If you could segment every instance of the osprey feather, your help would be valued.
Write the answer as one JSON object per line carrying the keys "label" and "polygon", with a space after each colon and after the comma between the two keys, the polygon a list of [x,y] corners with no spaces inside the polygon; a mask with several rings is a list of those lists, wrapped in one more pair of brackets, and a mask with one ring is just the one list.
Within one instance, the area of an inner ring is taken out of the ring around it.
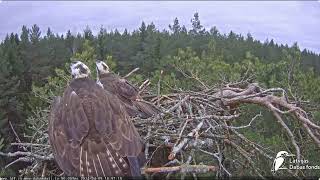
{"label": "osprey feather", "polygon": [[98,60],[96,61],[97,79],[97,84],[98,84],[106,90],[106,91],[116,95],[120,100],[124,103],[126,110],[131,117],[139,116],[142,118],[147,118],[157,114],[161,112],[155,107],[150,104],[138,100],[142,100],[143,99],[139,95],[138,89],[131,84],[126,80],[111,72],[110,73],[110,69],[107,64],[102,61]]}
{"label": "osprey feather", "polygon": [[90,70],[86,65],[79,61],[70,65],[73,79],[66,88],[62,97],[56,97],[52,105],[49,123],[49,138],[55,159],[59,166],[67,176],[135,176],[140,175],[140,167],[137,161],[137,157],[142,149],[143,143],[136,129],[118,98],[110,93],[106,93],[94,80],[90,79]]}

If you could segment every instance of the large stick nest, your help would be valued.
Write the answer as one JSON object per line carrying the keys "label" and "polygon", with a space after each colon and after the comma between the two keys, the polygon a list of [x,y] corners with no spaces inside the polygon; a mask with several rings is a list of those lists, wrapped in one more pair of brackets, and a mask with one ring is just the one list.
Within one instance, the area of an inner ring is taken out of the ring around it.
{"label": "large stick nest", "polygon": [[[243,82],[223,85],[217,88],[206,88],[200,91],[193,91],[175,90],[174,93],[164,95],[159,93],[155,95],[145,93],[145,87],[148,83],[144,82],[140,87],[145,102],[152,104],[160,109],[162,113],[154,117],[147,119],[134,118],[133,121],[145,141],[145,154],[147,161],[142,169],[143,174],[149,177],[156,176],[160,174],[169,177],[174,174],[180,176],[191,175],[196,176],[200,173],[206,173],[211,176],[233,176],[248,175],[264,177],[270,175],[271,166],[276,152],[253,140],[248,138],[242,133],[244,129],[251,130],[252,125],[261,118],[262,113],[253,114],[251,118],[243,123],[239,122],[247,112],[242,109],[247,104],[253,104],[261,107],[271,112],[274,118],[286,135],[289,145],[288,149],[293,152],[298,160],[302,158],[300,147],[295,134],[283,118],[288,116],[299,125],[307,137],[319,148],[320,144],[320,127],[310,119],[308,113],[300,107],[298,102],[290,102],[284,89],[279,88],[263,89],[256,83]],[[13,143],[12,146],[19,146],[21,151],[0,154],[4,156],[12,157],[12,161],[7,167],[19,161],[30,162],[30,166],[20,171],[21,175],[37,176],[62,175],[61,170],[54,164],[53,157],[48,141],[47,124],[48,110],[36,110],[33,122],[30,127],[34,132],[33,136],[29,136],[30,142],[25,143],[21,142]],[[270,168],[261,170],[257,165],[259,161],[266,162]],[[293,176],[302,175],[297,171],[286,170]],[[246,173],[241,171],[241,169],[247,169]]]}

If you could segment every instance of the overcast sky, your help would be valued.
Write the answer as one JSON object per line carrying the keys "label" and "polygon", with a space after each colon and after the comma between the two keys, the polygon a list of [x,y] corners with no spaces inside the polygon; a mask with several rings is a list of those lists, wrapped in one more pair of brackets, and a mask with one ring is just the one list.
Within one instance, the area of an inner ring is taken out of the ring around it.
{"label": "overcast sky", "polygon": [[69,29],[73,32],[81,31],[88,25],[95,32],[102,26],[110,30],[116,28],[120,30],[126,28],[130,30],[136,29],[140,26],[142,21],[149,23],[153,21],[158,29],[167,28],[176,16],[182,25],[186,25],[187,29],[191,27],[190,20],[195,12],[199,12],[201,22],[208,30],[211,27],[216,26],[220,32],[225,33],[232,31],[245,35],[249,32],[257,39],[264,41],[266,39],[273,39],[279,43],[287,43],[291,46],[293,42],[298,42],[301,49],[305,48],[320,53],[320,5],[319,1],[266,1],[262,2],[256,1],[233,1],[229,2],[215,1],[203,1],[199,2],[185,1],[173,1],[169,2],[161,1],[122,1],[118,2],[112,1],[96,2],[80,1],[82,2],[70,1],[65,2],[49,1],[33,1],[23,2],[13,1],[9,2],[0,0],[0,39],[3,39],[7,33],[14,32],[20,32],[22,25],[26,25],[30,27],[34,24],[38,24],[44,33],[49,26],[55,33],[65,33]]}

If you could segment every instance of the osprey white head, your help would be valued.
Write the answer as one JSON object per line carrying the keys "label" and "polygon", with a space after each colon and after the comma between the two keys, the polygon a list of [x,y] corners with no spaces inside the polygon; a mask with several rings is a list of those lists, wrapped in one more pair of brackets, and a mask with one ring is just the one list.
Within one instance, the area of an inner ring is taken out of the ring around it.
{"label": "osprey white head", "polygon": [[70,64],[71,74],[74,79],[80,78],[84,78],[89,76],[90,74],[91,73],[89,68],[85,64],[80,61],[75,61]]}
{"label": "osprey white head", "polygon": [[110,71],[109,66],[104,62],[100,60],[96,60],[96,65],[97,75],[109,73]]}

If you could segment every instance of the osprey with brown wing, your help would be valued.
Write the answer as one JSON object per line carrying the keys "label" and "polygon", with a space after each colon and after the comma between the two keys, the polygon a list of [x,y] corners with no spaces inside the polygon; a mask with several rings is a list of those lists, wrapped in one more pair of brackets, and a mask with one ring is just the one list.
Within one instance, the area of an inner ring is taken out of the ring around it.
{"label": "osprey with brown wing", "polygon": [[136,129],[118,98],[110,93],[106,93],[95,81],[89,78],[90,72],[89,68],[82,62],[78,61],[70,65],[73,79],[65,90],[62,97],[56,98],[52,106],[49,123],[49,138],[55,159],[58,165],[66,175],[71,176],[136,176],[140,175],[140,169],[137,158],[142,149],[143,143]]}
{"label": "osprey with brown wing", "polygon": [[106,91],[116,95],[123,103],[129,115],[132,117],[138,116],[142,118],[147,118],[160,113],[160,112],[157,108],[150,104],[142,101],[140,100],[143,100],[139,93],[138,89],[125,79],[120,77],[117,75],[111,72],[107,64],[102,61],[98,60],[96,61],[97,79],[97,83],[105,89]]}

